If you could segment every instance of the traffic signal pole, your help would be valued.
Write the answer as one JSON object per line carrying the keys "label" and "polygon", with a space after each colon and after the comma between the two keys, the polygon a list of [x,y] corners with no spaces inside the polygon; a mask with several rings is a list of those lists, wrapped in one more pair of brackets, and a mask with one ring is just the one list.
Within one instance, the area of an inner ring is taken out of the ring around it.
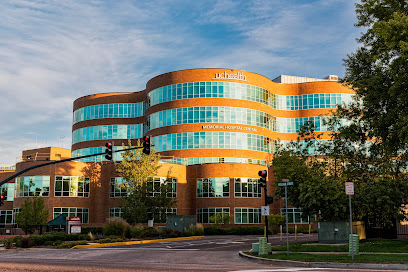
{"label": "traffic signal pole", "polygon": [[[0,186],[15,178],[24,173],[31,170],[42,167],[55,164],[81,159],[95,156],[102,155],[106,154],[106,152],[102,152],[104,153],[100,153],[88,155],[72,158],[56,161],[46,163],[33,166],[25,169],[7,178],[1,182],[0,181]],[[118,152],[143,148],[144,147],[134,147],[122,150],[112,151],[112,153]]]}
{"label": "traffic signal pole", "polygon": [[[264,216],[265,224],[265,236],[268,244],[268,216]],[[267,193],[267,188],[266,183],[264,189],[265,202],[265,206],[268,206]]]}

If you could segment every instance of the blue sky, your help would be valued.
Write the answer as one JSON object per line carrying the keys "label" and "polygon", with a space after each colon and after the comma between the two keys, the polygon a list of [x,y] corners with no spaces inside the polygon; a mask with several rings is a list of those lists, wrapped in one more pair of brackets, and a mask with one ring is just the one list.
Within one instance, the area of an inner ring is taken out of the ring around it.
{"label": "blue sky", "polygon": [[272,79],[282,74],[321,78],[331,74],[344,75],[343,59],[359,47],[355,40],[362,30],[354,27],[356,19],[353,0],[254,0],[250,1],[220,0],[159,0],[143,1],[121,0],[72,0],[68,1],[46,0],[2,0],[0,5],[0,99],[1,132],[0,165],[14,165],[22,150],[48,146],[53,146],[69,148],[71,144],[72,108],[74,99],[91,93],[143,91],[147,81],[157,75],[176,70],[195,68],[231,68],[245,70],[261,74]]}

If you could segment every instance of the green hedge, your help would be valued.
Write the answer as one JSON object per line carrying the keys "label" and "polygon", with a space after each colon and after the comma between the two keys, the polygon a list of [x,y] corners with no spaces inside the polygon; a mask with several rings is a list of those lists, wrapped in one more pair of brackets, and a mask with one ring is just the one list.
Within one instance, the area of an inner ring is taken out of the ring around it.
{"label": "green hedge", "polygon": [[73,241],[86,240],[90,240],[90,239],[89,235],[85,234],[68,234],[61,232],[56,232],[56,233],[40,235],[30,235],[31,244],[34,246],[41,246],[45,244],[45,242],[50,241],[54,242],[57,241]]}
{"label": "green hedge", "polygon": [[[211,227],[205,227],[204,230],[204,235],[263,235],[264,233],[264,228],[253,226],[241,226],[229,228],[222,228],[214,226],[209,226]],[[270,230],[269,233],[271,233]]]}

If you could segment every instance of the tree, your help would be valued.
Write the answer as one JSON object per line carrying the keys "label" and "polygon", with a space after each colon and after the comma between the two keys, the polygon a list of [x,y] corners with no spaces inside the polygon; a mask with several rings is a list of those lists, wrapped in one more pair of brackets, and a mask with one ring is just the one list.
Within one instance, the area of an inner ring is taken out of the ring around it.
{"label": "tree", "polygon": [[40,227],[46,224],[48,219],[48,210],[45,205],[43,198],[39,197],[35,197],[33,198],[26,198],[24,203],[21,206],[21,211],[16,214],[16,222],[21,229],[27,234],[32,234],[36,229],[40,229]]}
{"label": "tree", "polygon": [[[352,104],[339,106],[328,123],[331,139],[326,141],[317,141],[321,136],[315,132],[312,124],[308,124],[301,128],[298,141],[278,152],[273,161],[276,179],[288,178],[296,184],[289,188],[289,202],[298,207],[307,215],[314,213],[318,214],[321,220],[346,219],[348,211],[344,186],[345,181],[354,181],[355,193],[353,200],[353,218],[378,225],[387,226],[406,217],[403,209],[408,193],[408,182],[406,172],[408,161],[408,58],[408,2],[399,0],[362,0],[356,7],[358,22],[356,26],[365,27],[366,31],[358,41],[363,44],[354,54],[348,55],[345,61],[346,73],[342,81],[357,92]],[[317,152],[313,156],[308,152],[311,146]]]}
{"label": "tree", "polygon": [[[372,143],[369,151],[389,162],[397,156],[400,160],[394,160],[394,164],[390,164],[386,167],[392,167],[395,175],[399,174],[406,165],[406,155],[408,139],[408,34],[408,2],[400,0],[363,0],[355,6],[358,20],[357,27],[363,27],[367,29],[358,40],[362,45],[355,53],[348,55],[345,61],[346,73],[342,81],[348,84],[356,91],[357,98],[352,108],[339,108],[338,115],[351,121],[352,124],[343,131],[344,137],[360,137],[362,143],[369,139]],[[404,163],[398,163],[401,159]]]}
{"label": "tree", "polygon": [[[130,224],[141,223],[145,222],[150,219],[154,219],[162,222],[166,214],[166,210],[175,206],[176,202],[171,194],[173,184],[170,177],[170,169],[167,175],[167,179],[160,184],[155,186],[154,181],[150,178],[156,175],[158,170],[161,166],[159,163],[159,156],[153,149],[149,155],[143,154],[141,149],[127,150],[122,153],[123,161],[116,164],[116,170],[124,179],[122,186],[126,187],[128,192],[127,197],[123,197],[121,206],[123,214],[123,218]],[[131,147],[131,143],[129,140],[129,147]],[[137,146],[141,146],[140,141]]]}

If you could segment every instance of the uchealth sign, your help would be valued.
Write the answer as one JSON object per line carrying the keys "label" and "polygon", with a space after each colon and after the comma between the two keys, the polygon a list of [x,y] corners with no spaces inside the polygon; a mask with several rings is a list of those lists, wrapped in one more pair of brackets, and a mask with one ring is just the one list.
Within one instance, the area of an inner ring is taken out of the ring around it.
{"label": "uchealth sign", "polygon": [[213,79],[232,79],[244,81],[248,81],[246,79],[246,76],[242,73],[239,72],[235,73],[227,73],[227,71],[222,72],[224,73],[215,73],[215,75]]}

